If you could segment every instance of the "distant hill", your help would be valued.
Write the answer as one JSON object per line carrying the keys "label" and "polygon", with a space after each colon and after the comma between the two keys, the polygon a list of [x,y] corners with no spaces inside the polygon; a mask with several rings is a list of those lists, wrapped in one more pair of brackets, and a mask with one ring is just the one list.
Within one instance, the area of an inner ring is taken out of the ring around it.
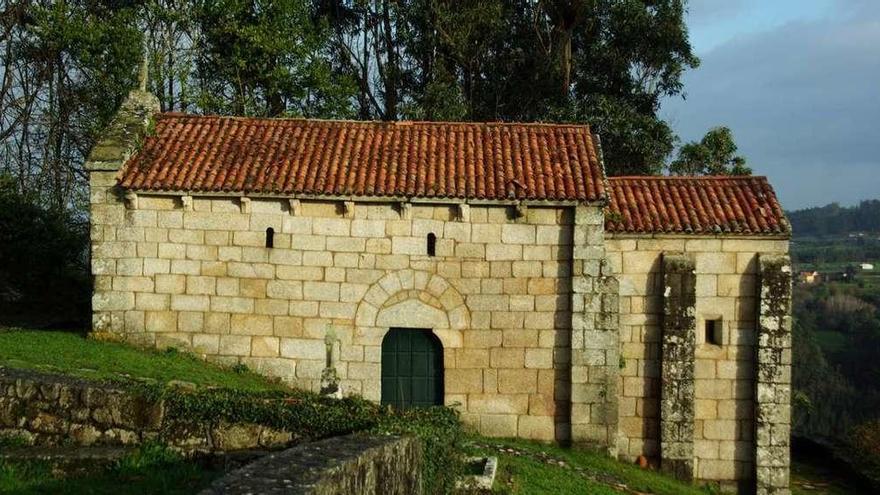
{"label": "distant hill", "polygon": [[825,206],[787,212],[788,217],[791,222],[795,236],[823,236],[844,235],[855,232],[880,232],[880,200],[867,200],[854,207],[841,207],[837,202]]}

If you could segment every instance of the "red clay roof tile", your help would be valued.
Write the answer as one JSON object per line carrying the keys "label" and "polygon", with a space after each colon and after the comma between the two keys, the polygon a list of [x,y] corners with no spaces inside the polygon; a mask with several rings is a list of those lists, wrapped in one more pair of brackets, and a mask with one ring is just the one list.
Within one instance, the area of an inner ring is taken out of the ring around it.
{"label": "red clay roof tile", "polygon": [[135,190],[216,193],[303,195],[447,198],[501,200],[603,201],[608,196],[606,231],[614,233],[789,234],[791,230],[771,186],[764,177],[612,177],[608,181],[610,191],[606,191],[603,171],[588,126],[568,125],[499,123],[373,122],[242,118],[165,113],[156,115],[155,133],[145,139],[144,146],[125,164],[119,182],[122,187]]}
{"label": "red clay roof tile", "polygon": [[157,114],[154,134],[146,138],[143,148],[126,163],[120,179],[120,186],[134,190],[358,196],[446,198],[504,200],[600,201],[605,199],[604,176],[588,126],[575,125],[495,123],[372,122],[245,118],[172,114]]}
{"label": "red clay roof tile", "polygon": [[789,224],[772,188],[765,177],[753,176],[731,177],[659,177],[609,177],[609,204],[606,211],[606,231],[614,233],[672,233],[701,234],[786,235],[791,234]]}

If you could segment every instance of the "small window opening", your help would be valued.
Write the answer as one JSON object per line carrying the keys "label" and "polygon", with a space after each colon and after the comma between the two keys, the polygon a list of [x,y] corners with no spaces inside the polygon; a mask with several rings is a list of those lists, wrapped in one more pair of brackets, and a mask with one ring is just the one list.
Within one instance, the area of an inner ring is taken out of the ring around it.
{"label": "small window opening", "polygon": [[723,328],[721,319],[705,319],[705,343],[719,346],[723,344]]}
{"label": "small window opening", "polygon": [[266,229],[266,236],[265,247],[268,248],[273,248],[274,246],[274,228],[270,227]]}
{"label": "small window opening", "polygon": [[427,236],[427,255],[432,257],[436,255],[436,235],[433,233],[429,233]]}

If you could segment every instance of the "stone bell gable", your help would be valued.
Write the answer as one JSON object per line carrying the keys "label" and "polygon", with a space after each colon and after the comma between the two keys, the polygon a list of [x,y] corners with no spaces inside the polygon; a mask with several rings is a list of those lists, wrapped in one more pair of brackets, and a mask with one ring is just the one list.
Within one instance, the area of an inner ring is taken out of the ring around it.
{"label": "stone bell gable", "polygon": [[642,456],[679,478],[717,481],[726,487],[780,494],[787,492],[790,359],[788,225],[765,178],[605,178],[599,145],[587,126],[538,124],[321,121],[157,114],[154,97],[134,91],[90,159],[92,270],[95,278],[92,335],[148,346],[184,348],[215,362],[238,364],[317,392],[352,395],[399,405],[441,403],[457,408],[465,421],[484,434],[596,445],[628,461]]}

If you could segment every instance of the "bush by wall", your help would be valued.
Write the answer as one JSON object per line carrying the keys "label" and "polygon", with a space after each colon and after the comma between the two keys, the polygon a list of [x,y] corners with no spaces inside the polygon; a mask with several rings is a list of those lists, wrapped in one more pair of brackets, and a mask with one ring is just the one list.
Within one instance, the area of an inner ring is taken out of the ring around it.
{"label": "bush by wall", "polygon": [[245,391],[222,388],[191,388],[131,382],[98,382],[28,371],[0,369],[0,435],[17,435],[34,444],[133,445],[156,440],[186,451],[233,450],[251,448],[279,448],[297,443],[365,431],[380,435],[413,434],[422,444],[424,453],[423,478],[426,493],[446,493],[452,491],[455,479],[463,468],[459,453],[463,436],[461,423],[455,411],[442,407],[404,411],[398,411],[358,398],[334,399],[303,391]]}

